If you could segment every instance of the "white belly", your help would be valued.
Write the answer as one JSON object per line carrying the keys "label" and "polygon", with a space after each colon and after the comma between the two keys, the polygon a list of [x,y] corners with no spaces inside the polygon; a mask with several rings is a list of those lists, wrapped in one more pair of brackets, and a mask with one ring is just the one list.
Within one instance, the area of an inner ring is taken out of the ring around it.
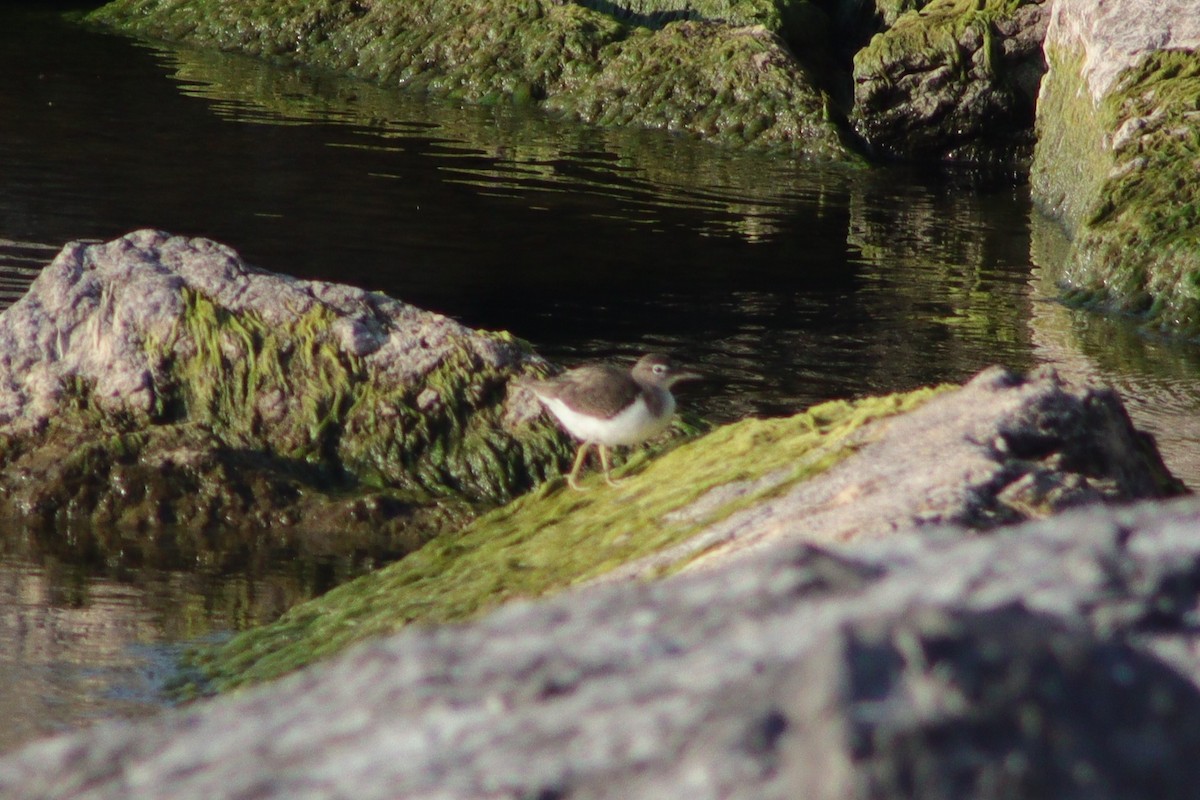
{"label": "white belly", "polygon": [[662,432],[669,424],[675,408],[674,398],[668,392],[664,405],[664,413],[658,418],[651,414],[643,398],[639,397],[632,406],[610,419],[601,420],[579,414],[569,408],[560,400],[553,398],[541,398],[544,404],[558,419],[569,433],[582,441],[612,446],[637,444]]}

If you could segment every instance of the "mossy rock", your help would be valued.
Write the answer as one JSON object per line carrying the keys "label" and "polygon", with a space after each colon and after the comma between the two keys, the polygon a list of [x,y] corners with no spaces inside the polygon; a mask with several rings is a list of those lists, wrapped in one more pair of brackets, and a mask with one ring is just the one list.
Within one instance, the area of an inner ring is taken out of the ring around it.
{"label": "mossy rock", "polygon": [[[789,418],[742,421],[683,444],[651,461],[637,457],[624,468],[619,487],[608,487],[594,475],[583,492],[568,491],[560,480],[486,515],[459,532],[444,534],[403,560],[296,607],[273,624],[243,632],[224,644],[196,655],[195,664],[217,690],[274,678],[361,640],[411,624],[460,620],[509,600],[537,597],[594,579],[615,568],[684,541],[700,529],[823,472],[855,451],[858,432],[873,421],[910,410],[936,394],[937,390],[925,390],[852,402],[830,402]],[[744,487],[736,492],[721,492],[731,486]],[[656,571],[676,569],[677,563]]]}
{"label": "mossy rock", "polygon": [[[430,494],[504,500],[526,490],[545,473],[532,478],[528,467],[538,459],[532,451],[546,448],[545,436],[514,437],[502,421],[511,369],[491,367],[469,347],[448,348],[418,383],[389,379],[388,372],[408,370],[409,364],[370,363],[346,348],[335,333],[339,319],[331,308],[319,304],[281,329],[252,311],[234,313],[193,290],[184,290],[187,308],[174,336],[164,341],[146,340],[153,357],[163,365],[157,398],[167,423],[176,417],[214,432],[226,446],[244,447],[351,477],[354,482]],[[506,334],[484,332],[502,345],[522,346]]]}
{"label": "mossy rock", "polygon": [[1200,165],[1200,53],[1189,51],[1159,51],[1146,56],[1136,67],[1126,70],[1099,102],[1093,100],[1082,76],[1083,53],[1056,47],[1050,51],[1052,66],[1044,94],[1046,105],[1039,113],[1039,143],[1034,175],[1036,195],[1048,210],[1060,217],[1074,240],[1060,279],[1071,302],[1140,317],[1157,332],[1192,338],[1200,337],[1200,186],[1195,179]]}
{"label": "mossy rock", "polygon": [[891,26],[877,35],[854,56],[855,102],[851,120],[857,132],[880,154],[900,159],[965,161],[988,164],[1017,163],[1030,157],[1036,88],[1043,70],[1038,29],[1044,21],[1044,8],[1033,0],[935,0],[899,14]]}
{"label": "mossy rock", "polygon": [[627,24],[660,29],[670,22],[681,21],[715,22],[735,27],[761,27],[781,37],[801,60],[811,67],[814,59],[821,60],[827,57],[832,35],[831,21],[820,4],[809,0],[579,0],[580,4],[610,15]]}
{"label": "mossy rock", "polygon": [[148,530],[169,526],[238,528],[307,527],[326,531],[402,526],[419,519],[440,522],[506,501],[556,473],[571,451],[565,436],[539,415],[536,400],[508,389],[515,377],[545,375],[550,366],[533,355],[528,345],[503,332],[477,331],[385,296],[331,283],[303,281],[247,266],[235,252],[215,242],[141,230],[105,244],[69,244],[39,276],[27,294],[0,316],[0,345],[8,356],[0,366],[0,509],[49,527],[80,523]]}
{"label": "mossy rock", "polygon": [[117,0],[91,14],[89,19],[130,33],[277,59],[473,102],[540,103],[598,124],[663,127],[732,144],[781,147],[826,159],[855,160],[852,151],[843,146],[835,124],[826,117],[824,96],[778,34],[790,19],[797,36],[805,31],[815,48],[823,37],[812,33],[820,10],[803,3],[779,3],[756,0],[714,5],[709,11],[730,16],[719,21],[680,20],[653,27],[633,23],[614,5],[607,14],[579,4],[537,0],[414,0],[410,2],[363,4],[345,0],[286,2],[251,0],[235,4],[203,0]]}
{"label": "mossy rock", "polygon": [[928,0],[831,0],[818,0],[818,4],[825,15],[828,30],[832,32],[834,39],[832,46],[848,60],[875,35],[889,29],[900,16],[910,11],[916,11],[928,4]]}
{"label": "mossy rock", "polygon": [[710,23],[679,22],[652,35],[633,37],[610,49],[610,56],[596,75],[569,94],[549,99],[547,105],[573,114],[589,122],[662,128],[729,143],[788,146],[802,143],[806,153],[832,159],[844,158],[848,152],[828,115],[825,96],[812,88],[813,83],[805,69],[789,54],[777,36],[760,27],[734,29]]}

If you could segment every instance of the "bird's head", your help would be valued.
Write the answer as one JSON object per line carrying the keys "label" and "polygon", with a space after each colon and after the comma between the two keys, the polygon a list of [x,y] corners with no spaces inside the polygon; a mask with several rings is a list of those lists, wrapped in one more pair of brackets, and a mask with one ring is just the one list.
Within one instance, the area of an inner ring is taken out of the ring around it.
{"label": "bird's head", "polygon": [[633,376],[640,381],[668,389],[679,381],[701,379],[703,375],[685,370],[667,355],[656,353],[651,353],[642,357],[635,365],[632,371]]}

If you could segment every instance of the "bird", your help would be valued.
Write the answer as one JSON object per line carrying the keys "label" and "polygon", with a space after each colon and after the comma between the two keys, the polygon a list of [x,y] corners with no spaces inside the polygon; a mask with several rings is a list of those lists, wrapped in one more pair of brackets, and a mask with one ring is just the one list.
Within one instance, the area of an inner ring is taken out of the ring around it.
{"label": "bird", "polygon": [[597,446],[606,482],[616,487],[609,470],[608,448],[638,444],[662,432],[670,423],[677,404],[670,388],[677,382],[701,378],[699,374],[683,371],[668,355],[649,353],[640,358],[630,370],[610,364],[592,364],[570,370],[556,377],[527,383],[527,387],[568,433],[580,442],[567,482],[572,489],[581,490],[577,477],[590,446]]}

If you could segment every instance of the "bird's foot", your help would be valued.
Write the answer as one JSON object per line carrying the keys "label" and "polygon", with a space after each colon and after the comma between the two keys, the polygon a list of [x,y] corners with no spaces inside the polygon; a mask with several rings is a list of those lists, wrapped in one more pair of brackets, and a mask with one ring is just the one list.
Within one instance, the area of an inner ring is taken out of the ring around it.
{"label": "bird's foot", "polygon": [[625,481],[613,479],[610,472],[610,466],[607,447],[601,446],[599,450],[602,468],[605,480],[608,485],[614,487],[620,486]]}

